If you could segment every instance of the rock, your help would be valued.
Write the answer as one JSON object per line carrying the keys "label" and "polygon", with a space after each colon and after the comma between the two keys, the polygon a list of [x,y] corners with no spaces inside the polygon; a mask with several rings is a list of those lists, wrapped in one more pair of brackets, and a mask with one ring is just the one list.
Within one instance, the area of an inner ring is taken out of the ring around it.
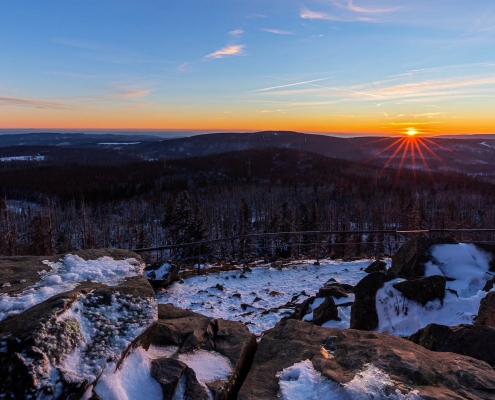
{"label": "rock", "polygon": [[366,273],[381,272],[386,271],[387,263],[381,260],[377,260],[372,263],[364,270]]}
{"label": "rock", "polygon": [[313,317],[312,324],[320,326],[324,323],[330,320],[336,320],[340,321],[341,320],[338,316],[338,310],[332,297],[326,297],[323,303],[315,309],[313,311]]}
{"label": "rock", "polygon": [[393,287],[402,293],[407,298],[423,305],[423,307],[430,301],[437,299],[443,300],[445,295],[446,281],[445,277],[437,275],[435,276],[425,277],[399,282],[394,284]]}
{"label": "rock", "polygon": [[485,325],[490,326],[495,328],[495,292],[489,292],[486,297],[481,300],[477,318],[476,317],[475,325]]}
{"label": "rock", "polygon": [[215,288],[222,291],[225,289],[224,286],[218,283],[217,283],[214,288]]}
{"label": "rock", "polygon": [[381,272],[374,272],[365,277],[354,287],[355,299],[354,303],[351,308],[351,313],[350,326],[352,329],[369,330],[375,330],[378,326],[378,315],[376,309],[376,292],[382,287],[384,283],[392,279],[389,275]]}
{"label": "rock", "polygon": [[159,346],[174,345],[179,346],[178,353],[188,353],[195,350],[215,351],[228,358],[235,369],[227,381],[211,383],[217,392],[215,399],[234,399],[248,373],[257,348],[256,337],[250,333],[244,323],[211,318],[186,310],[181,309],[169,304],[159,304],[158,309],[158,323],[152,343]]}
{"label": "rock", "polygon": [[321,298],[323,297],[327,297],[331,296],[337,299],[338,299],[349,296],[346,290],[338,283],[333,283],[329,285],[325,285],[324,287],[320,288],[316,296]]}
{"label": "rock", "polygon": [[488,280],[482,290],[486,292],[488,292],[492,290],[495,284],[495,277],[494,277],[489,280]]}
{"label": "rock", "polygon": [[[103,370],[111,363],[119,367],[125,357],[133,348],[141,346],[147,349],[150,344],[156,322],[157,308],[153,289],[143,275],[125,279],[120,285],[110,286],[99,283],[83,282],[74,290],[59,294],[16,315],[9,317],[0,323],[0,343],[4,351],[0,355],[0,393],[7,399],[42,398],[53,398],[54,393],[60,393],[60,398],[75,399],[81,397],[88,388],[96,383]],[[73,355],[79,357],[77,362],[69,362]]]}
{"label": "rock", "polygon": [[305,300],[300,304],[296,305],[294,314],[294,318],[300,320],[308,313],[309,308],[313,303],[316,298],[315,296],[311,296]]}
{"label": "rock", "polygon": [[413,342],[433,351],[444,352],[449,352],[469,356],[486,362],[492,366],[495,366],[495,328],[484,326],[462,325],[451,327],[435,324],[430,324],[408,338]]}
{"label": "rock", "polygon": [[[276,400],[280,388],[277,373],[302,361],[309,360],[322,377],[335,382],[341,387],[356,378],[362,371],[371,366],[389,376],[391,386],[386,388],[386,393],[391,394],[398,390],[405,394],[417,390],[419,396],[425,399],[491,399],[495,390],[495,371],[486,363],[466,356],[449,353],[432,352],[407,340],[387,334],[349,330],[332,329],[313,326],[297,320],[291,319],[278,323],[273,329],[266,331],[260,342],[251,370],[238,395],[238,400]],[[301,399],[305,396],[300,393]],[[298,379],[296,374],[293,379]]]}
{"label": "rock", "polygon": [[[197,380],[195,372],[185,364],[179,360],[167,358],[160,358],[151,361],[151,376],[161,385],[163,393],[163,400],[170,400],[174,399],[174,396],[180,397],[179,393],[183,388],[182,398],[188,399],[209,400],[209,396],[206,391]],[[180,380],[184,386],[182,389],[179,384]]]}
{"label": "rock", "polygon": [[419,237],[408,241],[402,245],[395,255],[392,258],[392,266],[387,272],[391,277],[396,278],[412,279],[424,276],[425,270],[424,264],[430,260],[430,247],[434,245],[443,244],[458,244],[458,242],[452,238],[447,237],[443,238],[433,238]]}

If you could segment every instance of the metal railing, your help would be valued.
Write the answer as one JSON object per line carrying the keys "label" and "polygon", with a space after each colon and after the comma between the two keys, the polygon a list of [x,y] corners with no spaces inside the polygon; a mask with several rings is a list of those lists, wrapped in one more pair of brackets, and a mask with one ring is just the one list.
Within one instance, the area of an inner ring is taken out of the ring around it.
{"label": "metal railing", "polygon": [[355,257],[379,257],[389,255],[398,250],[399,246],[413,236],[422,236],[435,237],[448,235],[453,237],[460,242],[495,243],[495,229],[420,229],[418,230],[366,230],[344,231],[308,231],[292,232],[258,233],[186,243],[170,244],[155,247],[132,249],[137,253],[149,253],[145,258],[156,261],[171,260],[185,265],[190,264],[196,265],[200,274],[201,261],[209,261],[222,260],[226,262],[239,262],[246,266],[250,260],[261,257],[270,258],[290,258],[313,257],[318,265],[321,259],[330,254],[338,258]]}

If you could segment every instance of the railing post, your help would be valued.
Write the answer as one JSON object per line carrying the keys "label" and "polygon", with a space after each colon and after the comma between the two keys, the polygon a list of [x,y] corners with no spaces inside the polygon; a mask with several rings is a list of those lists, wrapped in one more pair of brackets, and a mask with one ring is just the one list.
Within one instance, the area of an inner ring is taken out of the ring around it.
{"label": "railing post", "polygon": [[246,240],[244,240],[243,243],[243,271],[246,271]]}
{"label": "railing post", "polygon": [[197,271],[198,273],[199,276],[201,272],[200,268],[201,262],[201,245],[198,245],[198,266],[197,268],[199,269]]}
{"label": "railing post", "polygon": [[320,233],[318,233],[317,236],[317,260],[314,264],[314,265],[319,266],[320,264]]}

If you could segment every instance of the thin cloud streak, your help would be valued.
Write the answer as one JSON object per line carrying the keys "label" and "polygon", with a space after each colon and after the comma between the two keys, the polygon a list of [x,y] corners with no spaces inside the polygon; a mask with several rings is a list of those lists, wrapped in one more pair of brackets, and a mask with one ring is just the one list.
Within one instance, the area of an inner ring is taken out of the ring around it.
{"label": "thin cloud streak", "polygon": [[52,102],[48,101],[27,99],[22,98],[4,97],[0,97],[0,106],[10,106],[23,107],[43,109],[71,109],[75,107],[68,104]]}
{"label": "thin cloud streak", "polygon": [[266,32],[281,35],[292,35],[295,33],[288,31],[276,29],[270,29],[262,28],[259,30]]}
{"label": "thin cloud streak", "polygon": [[245,31],[241,29],[238,29],[228,32],[229,35],[234,36],[239,36],[243,34],[244,32]]}
{"label": "thin cloud streak", "polygon": [[227,56],[236,56],[243,55],[243,50],[245,46],[243,45],[230,45],[222,48],[216,51],[205,56],[204,59],[216,59],[223,58]]}
{"label": "thin cloud streak", "polygon": [[256,92],[263,92],[278,89],[287,87],[291,87],[295,86],[308,84],[312,83],[329,79],[330,78],[319,78],[321,79],[317,79],[308,81],[294,83],[265,88],[259,89],[252,91],[253,93]]}

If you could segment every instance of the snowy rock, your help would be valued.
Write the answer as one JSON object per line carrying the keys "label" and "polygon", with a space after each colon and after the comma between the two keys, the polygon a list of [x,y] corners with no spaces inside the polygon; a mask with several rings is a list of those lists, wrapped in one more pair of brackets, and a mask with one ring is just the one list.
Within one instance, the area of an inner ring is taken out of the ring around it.
{"label": "snowy rock", "polygon": [[146,268],[144,272],[144,276],[149,280],[153,287],[158,288],[164,288],[168,287],[172,283],[180,280],[179,275],[180,265],[171,265],[167,263],[162,264],[152,265]]}
{"label": "snowy rock", "polygon": [[95,384],[103,373],[109,373],[108,368],[118,369],[126,355],[134,348],[141,346],[147,348],[150,344],[157,317],[157,307],[153,289],[142,275],[128,278],[118,284],[111,286],[96,282],[82,282],[76,289],[53,296],[21,313],[11,316],[0,323],[0,342],[5,343],[5,352],[0,353],[0,393],[7,399],[41,398],[45,399],[80,398],[89,387]]}
{"label": "snowy rock", "polygon": [[[386,334],[359,331],[322,328],[291,319],[277,324],[275,328],[267,331],[261,340],[251,370],[237,398],[243,400],[308,399],[431,399],[451,399],[456,398],[491,399],[495,388],[495,371],[486,363],[466,356],[449,353],[432,352],[407,340]],[[291,397],[286,397],[287,389],[291,390]]]}
{"label": "snowy rock", "polygon": [[338,283],[330,283],[332,284],[327,284],[321,288],[319,290],[316,296],[317,297],[327,297],[331,296],[337,298],[335,299],[339,299],[345,297],[349,297],[348,291],[341,285]]}
{"label": "snowy rock", "polygon": [[350,326],[352,329],[369,330],[377,329],[379,322],[378,314],[376,308],[376,293],[384,284],[386,282],[392,279],[387,273],[375,272],[368,275],[359,282],[354,288],[355,300],[351,308],[351,315]]}
{"label": "snowy rock", "polygon": [[487,294],[485,298],[481,299],[480,306],[478,313],[475,323],[475,325],[486,325],[495,328],[495,292],[492,291]]}
{"label": "snowy rock", "polygon": [[394,284],[393,287],[403,294],[407,298],[417,302],[425,306],[430,301],[437,299],[443,301],[445,296],[446,280],[445,276],[433,275],[435,276],[423,277],[399,282]]}
{"label": "snowy rock", "polygon": [[332,297],[326,297],[323,302],[323,303],[313,310],[313,315],[312,324],[320,326],[324,323],[330,320],[340,320],[338,314],[338,310],[334,300]]}
{"label": "snowy rock", "polygon": [[163,394],[163,400],[171,400],[181,398],[187,399],[208,400],[210,399],[209,395],[197,380],[195,372],[184,363],[178,360],[169,358],[160,358],[151,362],[151,375],[161,386]]}
{"label": "snowy rock", "polygon": [[495,366],[495,328],[484,326],[462,325],[451,327],[435,324],[430,324],[408,338],[413,342],[433,351],[457,353],[475,358],[486,362],[492,366]]}
{"label": "snowy rock", "polygon": [[412,279],[419,277],[425,276],[425,263],[431,260],[430,252],[430,248],[435,245],[444,244],[457,244],[459,243],[452,238],[431,238],[419,237],[409,241],[402,245],[395,255],[392,258],[392,266],[387,272],[395,278]]}
{"label": "snowy rock", "polygon": [[385,262],[381,260],[377,260],[372,263],[364,270],[366,273],[381,272],[386,271],[387,266],[386,262]]}
{"label": "snowy rock", "polygon": [[173,345],[178,347],[179,358],[191,367],[182,357],[187,357],[191,354],[200,351],[216,352],[227,359],[233,367],[227,377],[220,382],[216,382],[217,378],[204,382],[216,393],[215,398],[221,399],[234,398],[241,386],[248,372],[256,351],[257,345],[255,336],[251,334],[246,326],[242,323],[220,319],[216,319],[178,308],[170,304],[159,304],[158,309],[158,325],[152,343],[156,346],[162,346]]}

